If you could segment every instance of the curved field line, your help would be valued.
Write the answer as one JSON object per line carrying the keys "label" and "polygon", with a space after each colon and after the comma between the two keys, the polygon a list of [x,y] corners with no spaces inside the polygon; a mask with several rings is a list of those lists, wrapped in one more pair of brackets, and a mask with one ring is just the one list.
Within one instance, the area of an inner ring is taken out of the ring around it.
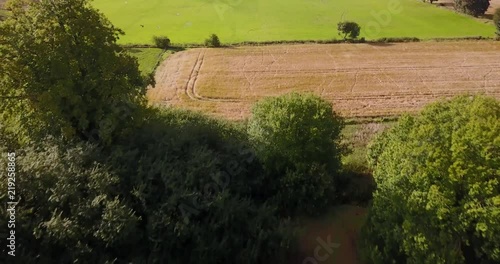
{"label": "curved field line", "polygon": [[225,102],[236,102],[236,99],[218,98],[205,97],[198,94],[196,90],[196,85],[198,78],[200,72],[203,66],[206,49],[199,52],[199,53],[184,89],[185,94],[192,100],[198,101],[202,101]]}

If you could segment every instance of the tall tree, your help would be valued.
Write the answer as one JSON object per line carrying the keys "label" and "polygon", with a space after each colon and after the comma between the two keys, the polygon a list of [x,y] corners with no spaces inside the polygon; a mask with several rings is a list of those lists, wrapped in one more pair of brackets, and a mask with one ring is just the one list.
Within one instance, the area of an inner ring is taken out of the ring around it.
{"label": "tall tree", "polygon": [[140,75],[137,61],[126,53],[116,42],[123,32],[113,26],[105,17],[90,6],[87,0],[47,0],[35,1],[15,0],[8,3],[8,7],[12,12],[12,16],[0,24],[0,55],[2,59],[0,66],[0,112],[4,117],[21,125],[26,134],[32,135],[39,131],[49,130],[54,133],[87,140],[110,141],[113,135],[133,119],[136,107],[145,104],[144,93],[149,80]]}
{"label": "tall tree", "polygon": [[334,188],[341,165],[340,159],[342,152],[340,141],[340,133],[343,127],[343,119],[334,112],[330,103],[312,94],[304,95],[293,93],[278,97],[266,99],[259,102],[254,106],[248,128],[248,132],[256,147],[259,159],[263,162],[269,177],[266,181],[271,192],[275,193],[275,199],[283,211],[288,214],[300,213],[318,214],[329,202],[327,198],[334,195]]}
{"label": "tall tree", "polygon": [[462,96],[450,101],[441,102],[428,107],[417,117],[403,117],[394,128],[375,141],[370,149],[370,160],[374,166],[374,175],[377,185],[367,225],[364,229],[364,254],[370,263],[499,263],[500,257],[500,104],[492,98]]}

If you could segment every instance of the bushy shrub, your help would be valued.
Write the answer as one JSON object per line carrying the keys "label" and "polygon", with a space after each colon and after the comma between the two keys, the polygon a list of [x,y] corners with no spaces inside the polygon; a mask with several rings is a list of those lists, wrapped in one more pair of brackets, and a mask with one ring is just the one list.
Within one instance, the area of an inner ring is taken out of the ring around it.
{"label": "bushy shrub", "polygon": [[265,99],[257,103],[252,110],[252,116],[248,125],[248,132],[257,150],[259,159],[263,162],[266,172],[266,189],[274,195],[274,200],[282,211],[290,215],[297,213],[319,214],[324,207],[328,204],[335,191],[335,181],[341,166],[340,158],[342,151],[340,144],[340,133],[343,126],[343,119],[333,112],[331,103],[311,94],[303,95],[294,93],[274,98]]}
{"label": "bushy shrub", "polygon": [[343,22],[339,22],[337,26],[338,34],[343,37],[344,40],[351,39],[355,39],[359,36],[361,28],[356,22],[344,21]]}
{"label": "bushy shrub", "polygon": [[[29,136],[35,137],[40,132],[70,138],[77,138],[88,141],[93,140],[108,144],[136,120],[139,113],[137,109],[146,104],[145,90],[151,79],[142,77],[136,60],[115,42],[123,32],[116,28],[99,12],[91,7],[88,0],[66,0],[64,1],[12,1],[12,15],[4,22],[0,24],[0,51],[3,61],[0,65],[0,95],[13,99],[3,99],[0,105],[0,113],[9,112],[12,119],[17,119],[21,129]],[[37,57],[33,54],[45,54]],[[46,36],[51,36],[49,42]]]}
{"label": "bushy shrub", "polygon": [[[121,247],[127,248],[136,243],[143,243],[136,239],[135,232],[139,217],[126,205],[117,188],[119,184],[118,177],[101,164],[91,161],[95,151],[91,146],[84,145],[72,146],[63,146],[50,138],[40,145],[30,147],[18,148],[14,151],[10,151],[0,144],[0,167],[6,168],[8,152],[14,153],[15,175],[15,188],[13,193],[0,192],[0,201],[19,202],[15,207],[16,257],[7,256],[8,247],[2,247],[2,257],[14,259],[19,263],[67,263],[71,262],[102,263],[116,259],[128,260],[126,251],[120,251]],[[0,188],[7,191],[7,169],[2,169],[0,173]],[[9,234],[6,221],[0,228],[0,234]],[[8,219],[6,210],[0,210],[0,219]],[[9,195],[15,194],[14,200],[10,200]],[[15,263],[7,261],[1,263]]]}
{"label": "bushy shrub", "polygon": [[211,34],[205,41],[205,46],[210,47],[220,47],[221,45],[221,43],[219,37],[215,34]]}
{"label": "bushy shrub", "polygon": [[406,116],[400,119],[395,127],[378,138],[370,147],[370,160],[374,168],[374,176],[377,186],[367,224],[363,230],[363,254],[368,263],[498,263],[500,259],[500,176],[498,168],[500,168],[500,103],[492,98],[462,96],[453,100],[441,102],[428,106],[417,116]]}
{"label": "bushy shrub", "polygon": [[[149,120],[128,135],[116,139],[115,143],[98,149],[85,145],[70,146],[51,140],[35,147],[16,148],[17,195],[22,198],[17,208],[17,238],[19,263],[113,263],[220,263],[284,263],[294,237],[294,226],[290,221],[279,216],[275,206],[267,202],[269,198],[263,190],[265,185],[263,170],[246,138],[245,133],[232,125],[187,112],[168,110],[161,113],[151,110]],[[10,140],[0,133],[0,154],[5,157]],[[8,234],[7,225],[0,225],[0,233]],[[7,191],[7,180],[0,181],[0,188]],[[7,219],[6,210],[0,210],[0,219]],[[8,193],[0,191],[0,200],[5,201]],[[0,178],[6,179],[7,170],[0,170]],[[7,256],[7,247],[2,247],[2,257]],[[5,167],[7,159],[0,159],[0,166]]]}
{"label": "bushy shrub", "polygon": [[170,39],[166,36],[154,36],[153,39],[153,41],[156,47],[159,48],[163,49],[167,49],[170,47],[171,43]]}
{"label": "bushy shrub", "polygon": [[455,9],[456,9],[460,12],[477,17],[485,14],[490,5],[490,0],[455,0]]}
{"label": "bushy shrub", "polygon": [[141,229],[135,233],[144,242],[137,246],[140,253],[140,259],[147,259],[154,263],[162,261],[166,263],[263,263],[270,260],[278,263],[283,261],[290,242],[288,230],[289,222],[278,217],[275,207],[266,203],[267,198],[261,188],[267,184],[263,178],[262,168],[256,158],[253,150],[247,142],[245,133],[229,124],[184,111],[167,110],[160,113],[152,113],[149,122],[111,150],[106,160],[120,175],[123,189],[132,190],[126,199],[132,202],[131,207],[142,216]]}

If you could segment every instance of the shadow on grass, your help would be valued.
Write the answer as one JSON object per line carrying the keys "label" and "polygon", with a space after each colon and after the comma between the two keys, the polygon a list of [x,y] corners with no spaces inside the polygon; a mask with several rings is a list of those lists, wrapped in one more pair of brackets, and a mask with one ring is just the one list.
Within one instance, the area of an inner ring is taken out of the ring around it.
{"label": "shadow on grass", "polygon": [[[143,49],[156,49],[158,48],[153,46],[141,47],[129,47],[125,46],[125,48],[128,52],[133,53],[141,53]],[[186,50],[186,48],[185,47],[173,46],[165,50],[166,51],[178,52]]]}
{"label": "shadow on grass", "polygon": [[395,43],[379,42],[367,42],[367,44],[371,46],[386,47],[393,46],[394,44]]}
{"label": "shadow on grass", "polygon": [[178,52],[186,50],[186,48],[184,47],[172,46],[174,47],[170,47],[166,50],[169,51]]}

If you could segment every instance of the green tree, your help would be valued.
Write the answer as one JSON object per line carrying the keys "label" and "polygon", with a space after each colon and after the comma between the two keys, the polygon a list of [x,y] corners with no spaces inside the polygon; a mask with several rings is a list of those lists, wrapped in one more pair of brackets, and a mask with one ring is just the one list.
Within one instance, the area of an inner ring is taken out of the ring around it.
{"label": "green tree", "polygon": [[248,132],[256,147],[258,156],[263,163],[268,175],[266,181],[269,192],[274,194],[280,209],[292,214],[302,211],[311,214],[319,213],[329,202],[329,196],[333,196],[336,177],[338,176],[341,165],[340,159],[342,151],[340,143],[340,133],[343,127],[343,119],[333,111],[331,103],[311,94],[303,95],[293,93],[278,97],[266,99],[259,102],[254,106],[248,126]]}
{"label": "green tree", "polygon": [[166,36],[154,36],[153,39],[153,41],[156,47],[158,48],[165,49],[165,50],[169,48],[171,44],[171,43],[170,39]]}
{"label": "green tree", "polygon": [[9,5],[13,15],[0,24],[0,55],[2,59],[0,66],[0,110],[4,121],[17,122],[28,135],[46,131],[86,140],[93,139],[110,142],[114,135],[130,124],[136,114],[135,108],[145,105],[144,92],[149,79],[140,75],[137,61],[125,52],[116,42],[122,32],[111,25],[107,19],[91,7],[87,0],[35,1],[13,0]]}
{"label": "green tree", "polygon": [[374,167],[374,175],[377,185],[367,224],[363,231],[363,251],[368,263],[499,263],[500,257],[500,104],[493,98],[461,96],[450,101],[438,102],[427,107],[416,117],[406,116],[400,119],[396,126],[378,138],[370,147],[370,160]]}
{"label": "green tree", "polygon": [[477,17],[485,14],[490,5],[490,0],[455,0],[455,9],[463,13]]}
{"label": "green tree", "polygon": [[262,190],[266,183],[262,176],[262,168],[246,138],[245,131],[241,131],[228,123],[211,119],[200,115],[178,110],[167,110],[151,113],[147,122],[119,144],[114,144],[110,152],[103,154],[107,163],[120,174],[121,190],[129,190],[128,194],[124,194],[124,198],[130,202],[130,207],[142,217],[141,228],[135,234],[142,242],[136,245],[135,249],[140,259],[146,260],[150,263],[215,263],[284,263],[293,233],[289,233],[290,222],[278,216],[275,206],[267,202],[268,198]]}
{"label": "green tree", "polygon": [[[115,259],[128,260],[128,253],[120,248],[141,242],[136,240],[135,231],[139,219],[131,209],[127,207],[117,190],[119,179],[104,166],[93,161],[95,150],[92,146],[80,144],[76,146],[62,146],[54,140],[49,138],[43,143],[10,151],[0,144],[0,166],[5,169],[0,170],[0,188],[5,191],[0,192],[1,203],[19,201],[15,208],[15,222],[16,252],[16,257],[8,256],[6,250],[10,250],[3,245],[1,252],[0,263],[71,263],[75,262],[92,263],[104,263]],[[6,219],[10,219],[10,211],[0,210],[0,217],[5,224],[0,226],[0,233],[7,234],[13,229],[8,228]],[[14,164],[13,181],[8,181],[8,163]],[[15,184],[14,192],[7,192],[9,182]],[[14,195],[14,200],[9,199],[8,195]],[[8,257],[4,262],[1,257]]]}
{"label": "green tree", "polygon": [[355,39],[359,36],[361,28],[357,23],[348,21],[342,21],[344,22],[339,22],[337,26],[338,34],[343,37],[344,40],[351,39]]}
{"label": "green tree", "polygon": [[205,46],[210,47],[220,47],[221,45],[221,43],[219,37],[215,34],[211,34],[205,41]]}

